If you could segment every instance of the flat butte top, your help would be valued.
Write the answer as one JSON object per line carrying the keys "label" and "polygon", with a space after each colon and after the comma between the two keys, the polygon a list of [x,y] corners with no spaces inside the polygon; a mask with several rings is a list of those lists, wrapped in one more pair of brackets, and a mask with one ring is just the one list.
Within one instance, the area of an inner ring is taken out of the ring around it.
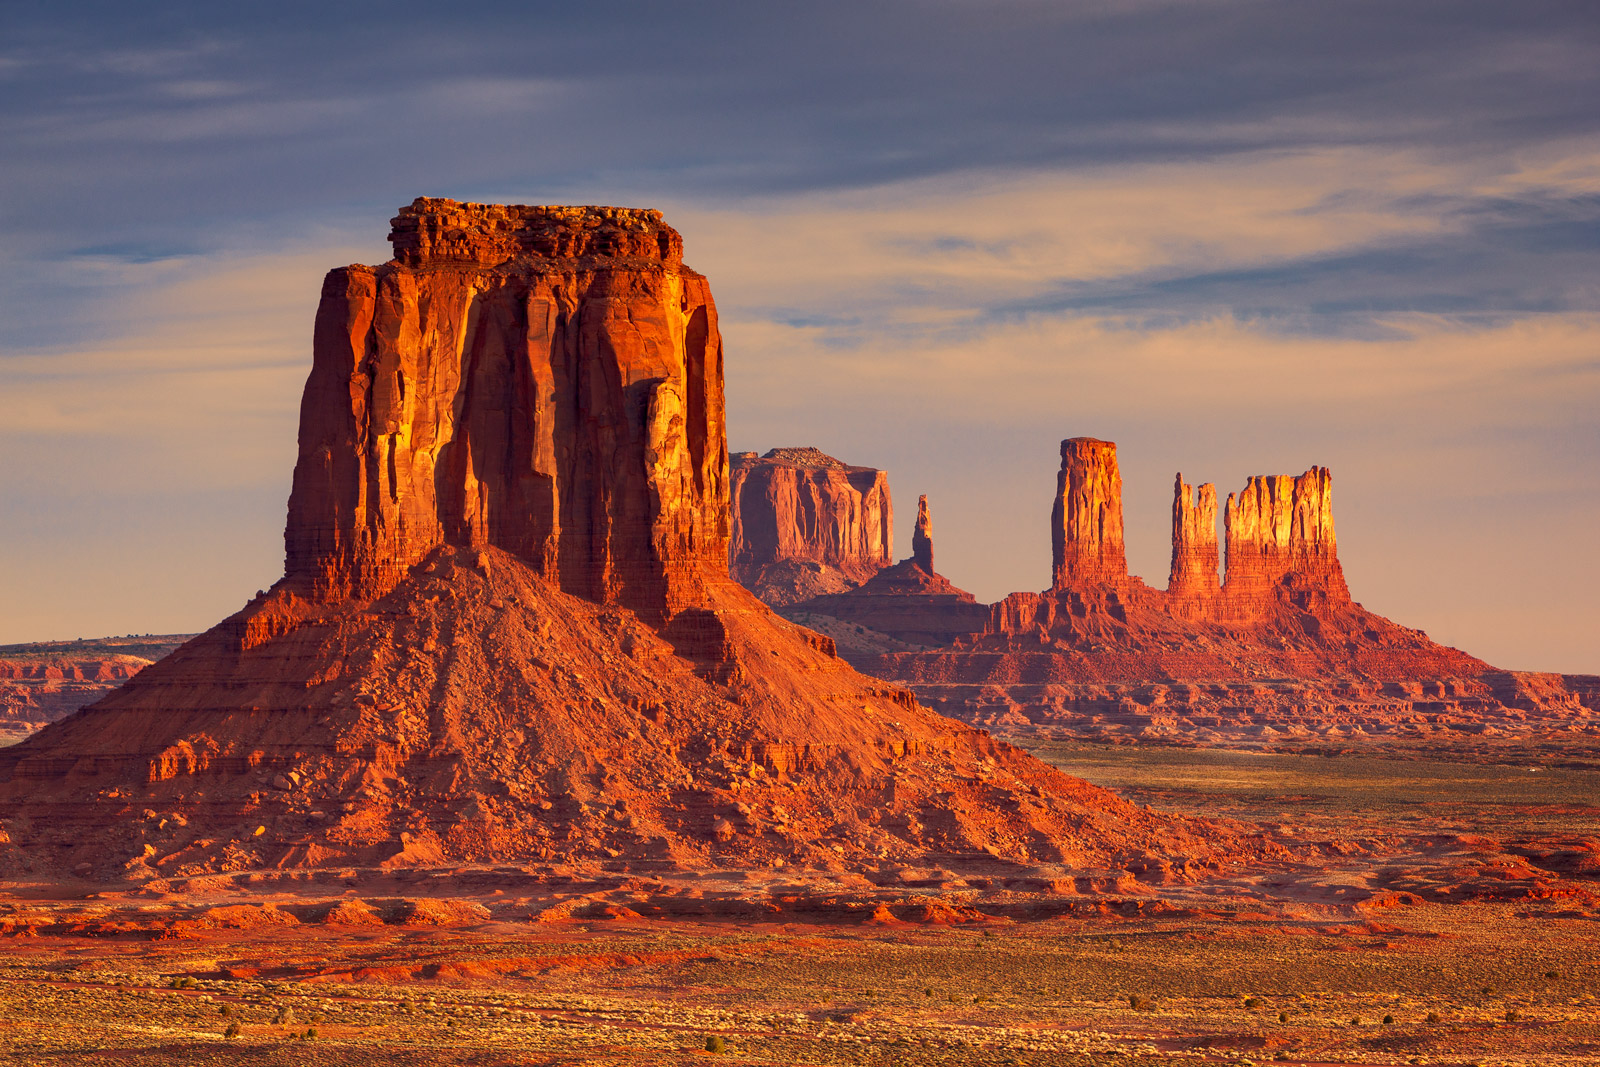
{"label": "flat butte top", "polygon": [[756,452],[734,453],[730,458],[736,466],[762,463],[770,465],[812,470],[867,471],[877,469],[844,463],[814,447],[775,447],[758,458]]}
{"label": "flat butte top", "polygon": [[567,260],[616,261],[619,265],[682,268],[682,239],[657,210],[593,205],[497,205],[462,202],[441,198],[419,197],[392,219],[390,237],[396,261],[408,267],[445,266],[496,266],[508,261]]}

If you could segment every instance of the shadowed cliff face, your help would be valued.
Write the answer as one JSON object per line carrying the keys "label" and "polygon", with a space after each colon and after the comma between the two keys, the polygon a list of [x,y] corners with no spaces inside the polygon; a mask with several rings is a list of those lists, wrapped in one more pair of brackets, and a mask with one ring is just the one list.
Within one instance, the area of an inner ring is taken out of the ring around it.
{"label": "shadowed cliff face", "polygon": [[727,573],[727,471],[722,409],[722,355],[714,304],[705,280],[681,264],[681,241],[655,212],[605,208],[511,208],[419,199],[392,223],[396,260],[384,266],[336,268],[326,279],[317,318],[313,367],[302,402],[300,444],[286,532],[286,577],[315,598],[378,596],[437,544],[503,548],[573,593],[598,602],[621,602],[659,621],[696,602],[699,575]]}

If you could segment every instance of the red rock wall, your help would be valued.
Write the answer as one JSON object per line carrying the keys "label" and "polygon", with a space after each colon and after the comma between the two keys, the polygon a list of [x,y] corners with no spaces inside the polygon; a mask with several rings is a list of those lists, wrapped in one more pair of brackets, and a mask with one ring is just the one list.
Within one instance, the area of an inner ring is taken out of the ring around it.
{"label": "red rock wall", "polygon": [[1214,602],[1220,590],[1216,492],[1213,483],[1202,484],[1197,492],[1184,482],[1181,473],[1176,476],[1172,512],[1172,552],[1168,591],[1177,602],[1203,608]]}
{"label": "red rock wall", "polygon": [[752,452],[736,454],[731,464],[732,529],[730,558],[733,576],[749,585],[764,567],[784,561],[805,561],[844,569],[857,585],[891,562],[893,512],[886,471],[847,465],[814,449],[801,449],[773,449],[761,458]]}
{"label": "red rock wall", "polygon": [[1099,586],[1122,587],[1128,578],[1123,532],[1122,487],[1114,443],[1088,438],[1074,438],[1061,442],[1061,466],[1052,514],[1053,589]]}
{"label": "red rock wall", "polygon": [[1242,492],[1229,495],[1226,507],[1226,575],[1223,587],[1224,608],[1232,618],[1248,619],[1270,613],[1276,604],[1285,600],[1304,610],[1347,603],[1351,600],[1338,558],[1332,511],[1331,475],[1327,468],[1315,467],[1300,476],[1252,476]]}
{"label": "red rock wall", "polygon": [[654,211],[608,208],[503,207],[419,199],[392,222],[396,260],[379,268],[353,266],[329,272],[316,319],[313,368],[302,401],[299,451],[286,531],[286,576],[310,595],[327,599],[378,595],[438,543],[502,547],[569,591],[599,602],[618,601],[660,620],[699,600],[698,583],[706,572],[726,574],[728,485],[723,421],[722,352],[714,304],[705,278],[681,265],[681,239]]}

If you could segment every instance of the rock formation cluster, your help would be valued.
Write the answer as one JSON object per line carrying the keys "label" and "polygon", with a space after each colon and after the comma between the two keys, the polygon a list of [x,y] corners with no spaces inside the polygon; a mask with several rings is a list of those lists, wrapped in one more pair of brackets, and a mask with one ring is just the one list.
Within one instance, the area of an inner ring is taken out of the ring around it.
{"label": "rock formation cluster", "polygon": [[[707,280],[682,264],[680,237],[653,211],[594,207],[507,207],[419,199],[393,220],[391,263],[334,269],[322,287],[285,535],[286,574],[272,589],[94,704],[0,752],[0,874],[63,869],[88,878],[152,879],[264,868],[563,862],[696,866],[855,865],[938,855],[948,862],[1059,863],[1154,872],[1219,861],[1225,833],[1143,811],[921,705],[904,689],[858,674],[835,655],[832,640],[780,618],[728,577],[729,496],[779,509],[820,544],[810,561],[886,563],[891,509],[882,475],[786,450],[730,474],[724,436],[722,348]],[[744,513],[732,536],[736,556],[771,558],[800,546]],[[986,609],[947,591],[968,613]]]}
{"label": "rock formation cluster", "polygon": [[1226,500],[1221,554],[1216,489],[1174,478],[1171,572],[1166,589],[1153,589],[1128,574],[1122,516],[1122,485],[1114,444],[1089,437],[1064,440],[1050,529],[1054,563],[1049,590],[1014,593],[987,607],[931,573],[931,538],[916,541],[914,556],[856,589],[786,606],[788,616],[833,637],[842,655],[867,672],[912,687],[921,698],[952,715],[1008,728],[1069,727],[1093,737],[1106,732],[1169,740],[1231,731],[1235,741],[1291,737],[1340,741],[1378,729],[1421,736],[1431,729],[1522,732],[1530,719],[1556,730],[1600,731],[1600,679],[1507,673],[1367,611],[1351,599],[1337,552],[1330,471],[1317,466],[1300,475],[1253,476]]}
{"label": "rock formation cluster", "polygon": [[892,562],[893,512],[886,471],[848,465],[812,447],[775,448],[762,455],[750,451],[730,456],[732,531],[729,558],[733,576],[771,605],[781,606],[859,586]]}

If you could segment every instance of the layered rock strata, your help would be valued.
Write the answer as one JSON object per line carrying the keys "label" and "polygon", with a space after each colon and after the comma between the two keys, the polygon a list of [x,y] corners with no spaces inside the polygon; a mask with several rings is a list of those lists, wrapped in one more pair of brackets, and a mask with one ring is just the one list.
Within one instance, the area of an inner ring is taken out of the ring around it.
{"label": "layered rock strata", "polygon": [[780,606],[857,587],[892,562],[893,511],[886,471],[848,465],[814,448],[774,448],[761,457],[753,452],[733,454],[730,462],[732,529],[729,559],[733,576],[769,604]]}
{"label": "layered rock strata", "polygon": [[850,670],[827,638],[783,620],[728,578],[722,356],[706,280],[682,265],[679,237],[652,212],[613,208],[502,207],[420,199],[395,220],[393,262],[332,271],[322,293],[286,533],[286,575],[272,589],[91,706],[0,752],[0,876],[68,870],[88,879],[158,879],[263,868],[436,866],[466,863],[594,863],[628,867],[900,863],[1062,864],[1151,871],[1162,877],[1249,854],[1250,842],[1142,810],[919,705],[907,691]]}

